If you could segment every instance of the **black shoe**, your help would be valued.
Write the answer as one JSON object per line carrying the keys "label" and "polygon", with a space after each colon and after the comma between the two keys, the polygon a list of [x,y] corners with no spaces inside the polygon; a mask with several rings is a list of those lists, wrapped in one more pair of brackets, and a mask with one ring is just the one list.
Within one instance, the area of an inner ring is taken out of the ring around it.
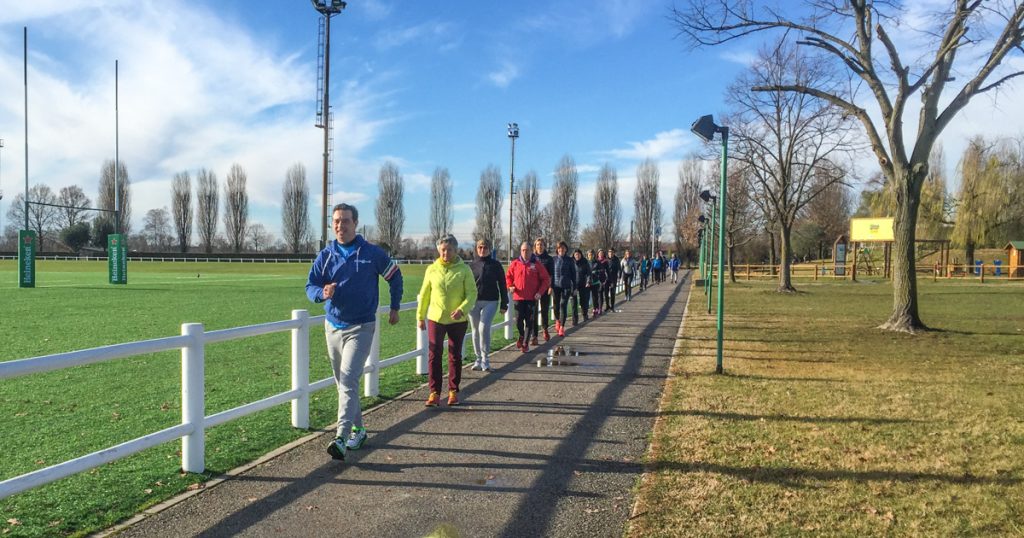
{"label": "black shoe", "polygon": [[327,452],[333,459],[343,461],[345,460],[346,440],[340,437],[336,437],[327,447]]}

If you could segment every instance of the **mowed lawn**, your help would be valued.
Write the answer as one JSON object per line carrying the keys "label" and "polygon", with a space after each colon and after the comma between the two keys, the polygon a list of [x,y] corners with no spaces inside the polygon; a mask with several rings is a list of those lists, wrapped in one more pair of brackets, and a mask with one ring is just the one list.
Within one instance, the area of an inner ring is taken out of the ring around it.
{"label": "mowed lawn", "polygon": [[914,336],[877,331],[892,305],[889,283],[797,283],[800,294],[778,295],[773,284],[741,282],[727,287],[724,375],[715,375],[715,318],[707,314],[704,293],[695,289],[658,420],[637,510],[626,532],[630,536],[1024,536],[1024,283],[938,282],[919,280],[922,320],[938,330]]}
{"label": "mowed lawn", "polygon": [[[10,360],[180,334],[182,323],[197,322],[212,330],[290,319],[292,309],[308,309],[311,315],[323,314],[322,306],[309,303],[304,292],[308,264],[190,263],[130,262],[127,287],[106,284],[106,262],[38,262],[36,289],[18,289],[15,261],[0,262],[0,361]],[[180,423],[181,409],[180,352],[164,352],[0,381],[0,436],[4,452],[0,460],[0,480],[84,455]],[[208,430],[205,475],[180,474],[180,442],[169,443],[87,472],[0,501],[0,533],[6,536],[41,536],[82,534],[101,529],[158,502],[309,433],[290,428],[290,408],[287,404]],[[209,345],[206,352],[206,411],[209,415],[290,389],[290,336],[289,332]],[[364,401],[364,407],[395,396],[423,382],[412,361],[382,370],[381,397]],[[415,348],[414,312],[406,311],[397,326],[384,325],[381,341],[383,358]],[[311,428],[326,428],[335,421],[337,392],[327,388],[311,396]],[[311,381],[331,376],[321,325],[310,331]],[[403,302],[415,300],[426,265],[402,266],[405,283]],[[381,303],[387,304],[387,284],[381,281]],[[494,347],[504,345],[500,330],[494,334]]]}

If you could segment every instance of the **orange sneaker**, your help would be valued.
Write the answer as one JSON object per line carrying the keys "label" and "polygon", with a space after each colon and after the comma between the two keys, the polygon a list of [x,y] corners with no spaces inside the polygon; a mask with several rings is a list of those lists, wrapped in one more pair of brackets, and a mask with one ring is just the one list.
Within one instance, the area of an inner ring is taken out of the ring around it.
{"label": "orange sneaker", "polygon": [[438,392],[431,392],[425,404],[426,407],[435,407],[439,405],[440,400],[440,396]]}
{"label": "orange sneaker", "polygon": [[454,406],[459,405],[459,401],[457,395],[457,391],[449,390],[448,403],[447,401],[448,406]]}

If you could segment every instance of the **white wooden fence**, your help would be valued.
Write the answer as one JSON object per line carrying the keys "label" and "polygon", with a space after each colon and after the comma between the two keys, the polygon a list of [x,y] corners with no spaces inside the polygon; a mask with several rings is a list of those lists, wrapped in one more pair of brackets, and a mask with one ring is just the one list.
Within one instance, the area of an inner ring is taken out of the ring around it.
{"label": "white wooden fence", "polygon": [[[0,482],[0,499],[79,473],[177,439],[182,439],[182,466],[183,471],[199,473],[205,470],[205,430],[210,428],[287,402],[291,402],[291,423],[294,428],[309,428],[309,394],[334,385],[333,376],[309,383],[309,337],[312,324],[323,324],[325,315],[310,317],[308,310],[293,310],[291,319],[261,324],[211,331],[205,331],[202,323],[186,323],[181,325],[181,335],[107,346],[0,363],[0,380],[146,354],[177,350],[181,351],[182,417],[180,424],[92,453]],[[205,348],[208,344],[263,335],[291,330],[291,390],[214,414],[205,415]],[[364,395],[378,396],[380,369],[416,358],[416,374],[427,374],[428,340],[426,331],[417,331],[416,349],[385,359],[380,358],[380,315],[388,314],[389,306],[381,306],[379,310],[371,353],[364,366]],[[514,323],[510,307],[503,322],[492,325],[492,330],[504,328],[505,339],[512,339]],[[400,311],[415,310],[417,302],[401,304]],[[624,286],[620,279],[615,292],[621,294]],[[467,337],[463,347],[470,345]]]}
{"label": "white wooden fence", "polygon": [[[0,380],[134,356],[180,349],[182,364],[182,419],[180,424],[92,453],[0,482],[0,499],[114,461],[143,450],[182,438],[182,470],[199,473],[204,471],[205,429],[291,401],[291,426],[304,429],[309,427],[309,394],[334,385],[333,376],[310,383],[309,378],[309,337],[312,324],[323,324],[325,315],[310,317],[307,310],[293,310],[290,320],[205,332],[202,323],[182,324],[181,335],[114,345],[0,363]],[[208,344],[269,334],[291,330],[291,390],[211,415],[205,414],[205,348]],[[417,374],[427,374],[427,331],[417,331],[417,349],[386,359],[380,359],[380,323],[379,316],[371,352],[364,369],[364,395],[371,396],[379,395],[379,377],[382,368],[415,359]],[[492,326],[492,330],[505,328],[504,338],[511,339],[513,322],[510,308],[502,322]],[[401,311],[415,310],[416,302],[401,304]],[[380,307],[379,314],[387,314],[389,307]]]}

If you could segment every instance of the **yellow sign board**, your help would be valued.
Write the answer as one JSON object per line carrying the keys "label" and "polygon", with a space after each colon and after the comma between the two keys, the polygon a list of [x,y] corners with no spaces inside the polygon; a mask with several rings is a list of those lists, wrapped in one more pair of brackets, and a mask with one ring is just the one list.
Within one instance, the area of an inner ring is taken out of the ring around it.
{"label": "yellow sign board", "polygon": [[894,219],[890,217],[888,218],[855,218],[851,219],[850,230],[850,240],[856,242],[882,242],[894,240]]}

